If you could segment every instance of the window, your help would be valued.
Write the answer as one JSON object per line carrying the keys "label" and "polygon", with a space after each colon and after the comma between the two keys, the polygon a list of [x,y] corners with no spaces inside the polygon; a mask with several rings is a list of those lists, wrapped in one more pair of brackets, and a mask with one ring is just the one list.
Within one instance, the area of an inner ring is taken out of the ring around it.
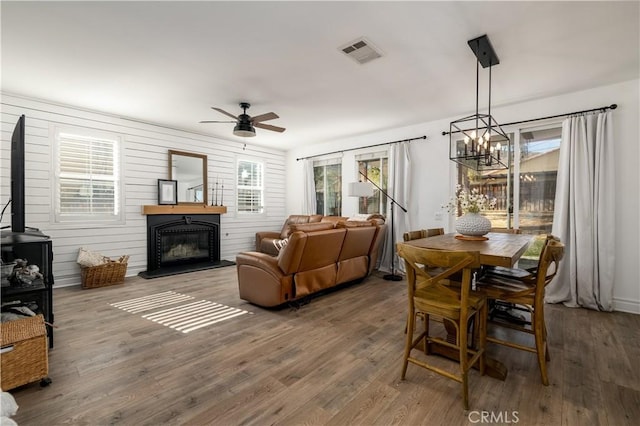
{"label": "window", "polygon": [[249,160],[237,160],[237,209],[238,213],[256,214],[260,214],[264,212],[264,168],[263,163]]}
{"label": "window", "polygon": [[316,214],[338,216],[342,216],[342,202],[341,198],[342,194],[342,167],[340,159],[327,160],[314,162],[314,177],[316,193]]}
{"label": "window", "polygon": [[55,223],[119,223],[122,219],[122,209],[120,160],[121,139],[119,135],[105,133],[89,129],[71,128],[67,129],[55,128],[55,186]]}
{"label": "window", "polygon": [[538,258],[545,235],[551,232],[553,219],[560,144],[562,131],[560,123],[547,126],[528,129],[518,129],[510,135],[512,152],[508,153],[510,169],[476,172],[470,169],[458,166],[458,183],[470,188],[478,188],[481,192],[497,200],[496,210],[485,211],[484,215],[490,219],[493,227],[519,228],[521,232],[539,236],[522,257],[525,266],[534,265]]}
{"label": "window", "polygon": [[[371,154],[357,157],[357,165],[359,173],[359,181],[366,181],[362,174],[385,191],[387,191],[388,177],[388,160],[386,152]],[[387,197],[382,194],[380,190],[374,187],[374,192],[372,197],[359,197],[359,202],[358,213],[363,214],[372,214],[376,213],[386,215],[387,211]]]}

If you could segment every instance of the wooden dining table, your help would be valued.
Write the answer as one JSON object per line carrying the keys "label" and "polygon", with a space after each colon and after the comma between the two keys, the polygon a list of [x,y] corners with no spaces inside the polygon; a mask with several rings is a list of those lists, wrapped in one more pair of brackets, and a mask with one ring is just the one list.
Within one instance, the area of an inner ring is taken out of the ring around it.
{"label": "wooden dining table", "polygon": [[[531,235],[504,233],[490,233],[485,236],[487,240],[469,239],[460,239],[461,235],[454,233],[445,234],[413,240],[401,243],[413,246],[431,249],[448,250],[479,251],[480,261],[483,266],[492,266],[513,267],[524,253],[535,237]],[[485,361],[485,371],[487,375],[505,381],[508,372],[506,366],[498,360],[486,356]],[[460,352],[449,347],[435,343],[430,343],[430,352],[457,360]],[[451,324],[448,328],[445,320],[445,327],[448,333],[447,340],[455,342],[456,338],[455,329]]]}
{"label": "wooden dining table", "polygon": [[455,233],[449,233],[447,234],[413,240],[403,243],[410,245],[424,248],[446,250],[478,251],[480,256],[480,262],[484,265],[494,266],[513,267],[526,250],[534,238],[532,235],[504,233],[490,233],[485,235],[486,240],[469,240],[459,239],[460,235]]}

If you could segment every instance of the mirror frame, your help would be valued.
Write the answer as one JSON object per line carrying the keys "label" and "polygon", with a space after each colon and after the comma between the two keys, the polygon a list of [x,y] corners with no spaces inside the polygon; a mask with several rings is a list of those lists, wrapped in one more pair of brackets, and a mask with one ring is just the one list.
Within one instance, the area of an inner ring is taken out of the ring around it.
{"label": "mirror frame", "polygon": [[168,153],[169,176],[169,180],[179,180],[172,176],[173,174],[173,156],[181,156],[192,157],[202,159],[203,167],[202,165],[203,197],[203,202],[188,202],[180,201],[178,196],[178,205],[202,205],[206,206],[208,202],[208,198],[207,196],[208,192],[207,173],[207,156],[203,154],[199,154],[182,151],[173,150],[169,150]]}

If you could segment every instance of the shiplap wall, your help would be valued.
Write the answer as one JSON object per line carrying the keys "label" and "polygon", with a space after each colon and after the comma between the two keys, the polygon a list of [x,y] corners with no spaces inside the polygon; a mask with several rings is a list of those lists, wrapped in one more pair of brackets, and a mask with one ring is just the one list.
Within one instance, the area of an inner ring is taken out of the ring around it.
{"label": "shiplap wall", "polygon": [[[285,216],[285,152],[249,145],[244,149],[241,143],[135,121],[109,115],[2,93],[0,169],[0,204],[4,207],[10,197],[10,140],[16,122],[23,113],[26,117],[25,205],[27,226],[38,228],[53,239],[54,260],[53,269],[56,287],[80,284],[80,269],[76,262],[78,249],[83,246],[115,258],[124,254],[130,255],[127,276],[146,270],[146,217],[141,212],[143,205],[157,205],[157,179],[168,179],[168,149],[205,154],[208,158],[208,184],[210,189],[216,176],[224,181],[224,201],[229,213],[221,215],[221,259],[234,260],[236,253],[254,249],[255,231],[280,230]],[[60,226],[53,223],[53,204],[52,199],[54,178],[51,129],[56,125],[84,127],[118,134],[122,137],[124,157],[122,171],[125,221],[124,225],[97,227]],[[265,162],[265,214],[258,217],[236,214],[235,189],[235,166],[237,158],[248,158]],[[7,208],[2,219],[2,226],[10,224],[10,208]]]}

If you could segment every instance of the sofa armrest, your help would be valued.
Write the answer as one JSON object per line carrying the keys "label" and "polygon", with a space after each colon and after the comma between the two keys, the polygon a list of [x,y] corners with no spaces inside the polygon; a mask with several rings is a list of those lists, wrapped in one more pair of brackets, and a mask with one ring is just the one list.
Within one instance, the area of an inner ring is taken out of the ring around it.
{"label": "sofa armrest", "polygon": [[270,231],[262,231],[256,233],[255,246],[256,251],[260,252],[261,250],[261,241],[266,238],[275,239],[280,239],[280,232]]}
{"label": "sofa armrest", "polygon": [[245,252],[236,254],[236,259],[238,278],[239,294],[241,299],[246,300],[254,304],[265,307],[272,307],[277,306],[286,302],[294,297],[293,290],[293,275],[285,275],[282,270],[278,267],[278,259],[265,253],[255,252]]}
{"label": "sofa armrest", "polygon": [[241,252],[236,255],[236,261],[237,265],[249,265],[263,269],[278,278],[279,278],[284,274],[278,265],[278,261],[277,257],[271,256],[265,253],[257,252]]}

